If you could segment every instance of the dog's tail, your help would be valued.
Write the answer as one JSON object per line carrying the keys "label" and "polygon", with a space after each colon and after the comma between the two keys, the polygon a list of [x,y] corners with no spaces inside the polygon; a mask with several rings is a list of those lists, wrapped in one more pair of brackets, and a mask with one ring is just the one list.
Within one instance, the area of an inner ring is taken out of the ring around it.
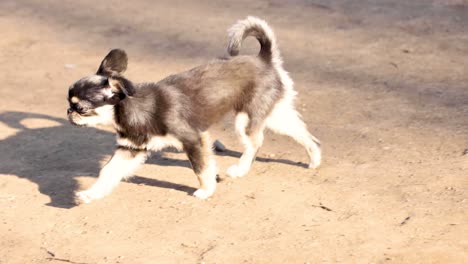
{"label": "dog's tail", "polygon": [[276,42],[276,38],[273,31],[265,21],[255,17],[250,16],[245,19],[239,21],[228,30],[229,38],[228,51],[229,55],[234,56],[238,55],[243,41],[246,37],[250,36],[254,36],[259,41],[261,48],[259,53],[259,57],[264,61],[268,63],[277,63],[281,64],[281,59],[279,51]]}

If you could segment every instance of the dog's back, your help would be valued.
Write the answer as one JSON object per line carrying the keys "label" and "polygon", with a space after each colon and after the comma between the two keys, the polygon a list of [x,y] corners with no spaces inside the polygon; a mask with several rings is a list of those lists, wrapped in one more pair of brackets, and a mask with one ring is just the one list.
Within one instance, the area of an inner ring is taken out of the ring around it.
{"label": "dog's back", "polygon": [[239,56],[221,60],[217,60],[205,65],[197,67],[189,71],[167,77],[156,84],[155,89],[161,89],[166,91],[167,95],[175,97],[180,102],[185,104],[184,108],[191,116],[189,120],[198,126],[201,131],[206,130],[209,126],[218,121],[228,112],[232,111],[236,112],[247,111],[253,107],[258,107],[258,105],[253,105],[256,97],[275,96],[268,101],[277,100],[281,92],[281,87],[277,73],[273,70],[271,64],[267,64],[257,57],[249,56]]}

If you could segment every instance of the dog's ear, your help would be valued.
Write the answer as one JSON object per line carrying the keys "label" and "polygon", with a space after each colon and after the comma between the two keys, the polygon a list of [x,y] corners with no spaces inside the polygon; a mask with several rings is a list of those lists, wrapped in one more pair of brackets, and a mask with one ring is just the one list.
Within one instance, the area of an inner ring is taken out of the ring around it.
{"label": "dog's ear", "polygon": [[128,96],[133,96],[135,92],[135,89],[133,83],[127,79],[123,77],[119,76],[113,76],[115,77],[110,77],[108,80],[110,88],[113,94],[119,95],[119,99],[123,99]]}
{"label": "dog's ear", "polygon": [[118,49],[112,49],[108,54],[103,60],[97,72],[98,75],[106,76],[110,76],[119,75],[125,71],[127,67],[128,58],[124,50]]}

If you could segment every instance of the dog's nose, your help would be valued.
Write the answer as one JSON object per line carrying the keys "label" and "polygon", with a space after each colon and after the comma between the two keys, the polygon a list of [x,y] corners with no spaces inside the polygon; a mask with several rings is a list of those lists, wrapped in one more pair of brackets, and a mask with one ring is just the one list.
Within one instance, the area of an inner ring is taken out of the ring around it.
{"label": "dog's nose", "polygon": [[69,114],[73,112],[72,108],[68,108],[67,110],[67,114]]}

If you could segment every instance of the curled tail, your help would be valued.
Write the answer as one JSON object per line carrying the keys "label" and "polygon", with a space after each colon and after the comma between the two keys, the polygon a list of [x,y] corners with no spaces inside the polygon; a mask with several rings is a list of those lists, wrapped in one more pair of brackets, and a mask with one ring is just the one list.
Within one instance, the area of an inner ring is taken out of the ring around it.
{"label": "curled tail", "polygon": [[250,16],[245,19],[239,21],[228,30],[229,38],[228,51],[229,55],[234,56],[238,55],[243,41],[246,37],[250,36],[254,36],[259,41],[261,48],[259,53],[259,57],[263,60],[268,63],[277,63],[281,64],[281,60],[279,51],[277,47],[276,40],[275,36],[272,30],[265,21],[255,17]]}

